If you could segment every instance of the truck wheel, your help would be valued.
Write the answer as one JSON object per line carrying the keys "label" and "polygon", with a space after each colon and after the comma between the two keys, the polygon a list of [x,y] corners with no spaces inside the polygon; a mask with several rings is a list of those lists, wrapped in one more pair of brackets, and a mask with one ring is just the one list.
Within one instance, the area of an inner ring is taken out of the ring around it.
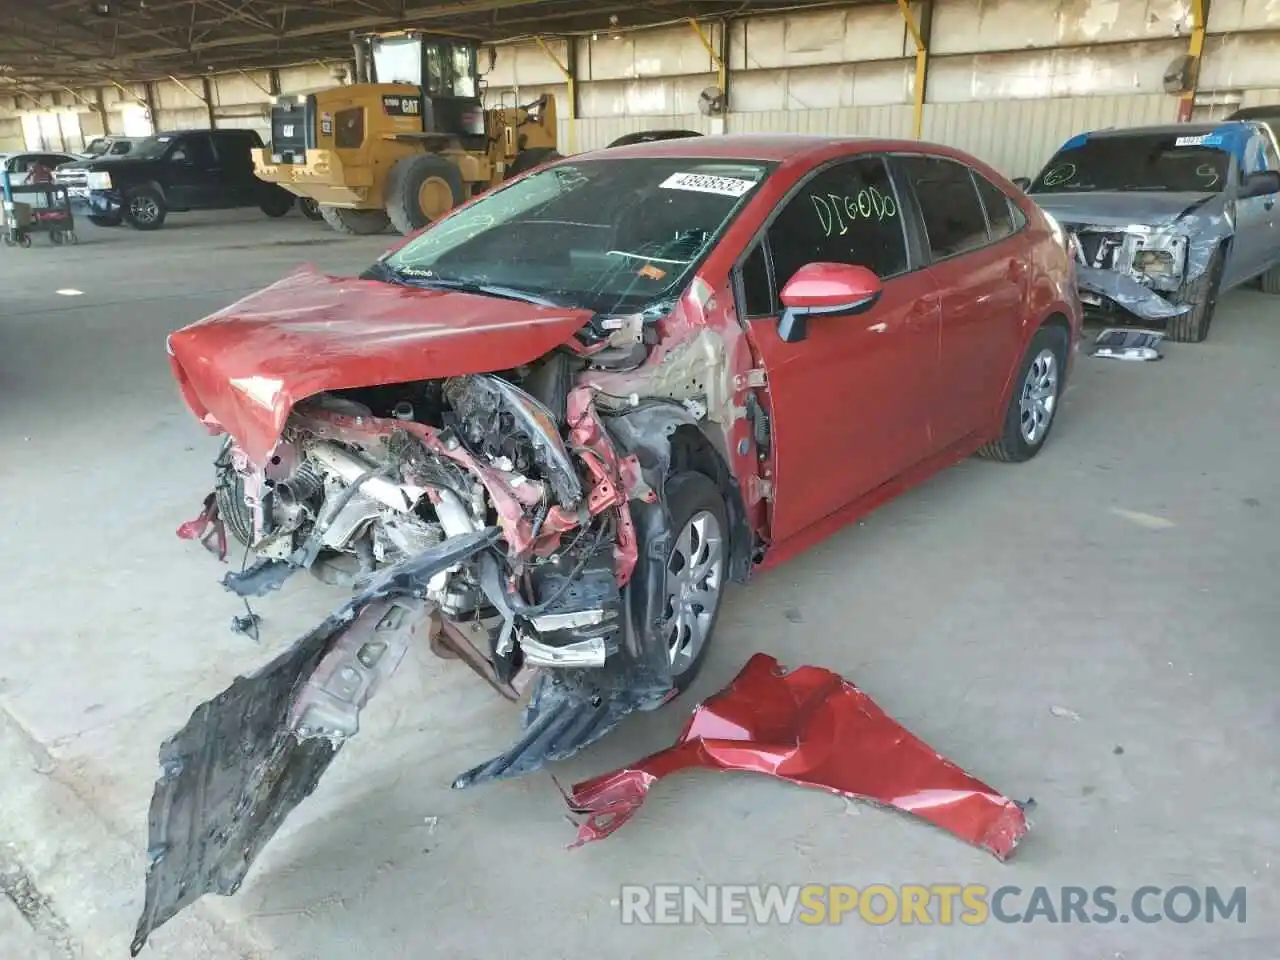
{"label": "truck wheel", "polygon": [[96,226],[103,227],[116,227],[121,225],[122,221],[121,216],[105,216],[92,214],[88,216],[89,221]]}
{"label": "truck wheel", "polygon": [[333,230],[350,235],[371,235],[383,232],[390,222],[386,213],[380,210],[360,210],[324,205],[319,208],[323,219]]}
{"label": "truck wheel", "polygon": [[1261,277],[1261,287],[1264,293],[1274,295],[1280,295],[1280,265],[1276,265],[1267,270]]}
{"label": "truck wheel", "polygon": [[262,194],[259,205],[262,212],[270,218],[279,218],[287,214],[293,207],[295,200],[294,195],[280,188],[270,188]]}
{"label": "truck wheel", "polygon": [[1175,342],[1199,343],[1206,339],[1215,313],[1225,259],[1225,250],[1220,248],[1213,256],[1208,267],[1198,278],[1185,284],[1177,301],[1192,306],[1187,312],[1168,320],[1166,333],[1169,339]]}
{"label": "truck wheel", "polygon": [[545,163],[549,163],[563,158],[561,154],[553,148],[535,148],[522,151],[507,169],[504,175],[504,180],[512,178]]}
{"label": "truck wheel", "polygon": [[159,191],[149,186],[141,186],[126,192],[123,198],[123,218],[133,228],[144,231],[156,230],[162,227],[167,215],[167,208]]}
{"label": "truck wheel", "polygon": [[1035,333],[1020,366],[1003,422],[1000,438],[978,449],[979,457],[1006,462],[1025,462],[1037,454],[1048,438],[1062,393],[1068,349],[1068,336],[1060,327],[1044,326]]}
{"label": "truck wheel", "polygon": [[665,484],[666,506],[671,519],[670,540],[665,567],[665,598],[661,628],[675,689],[682,693],[693,683],[703,666],[717,621],[728,576],[729,558],[729,526],[726,507],[719,489],[709,477],[697,472],[682,472],[674,475]]}
{"label": "truck wheel", "polygon": [[324,218],[319,204],[315,199],[308,197],[302,197],[298,199],[298,207],[303,216],[312,221],[322,221]]}
{"label": "truck wheel", "polygon": [[391,222],[398,232],[405,235],[415,232],[441,217],[466,199],[465,185],[458,167],[441,156],[433,154],[421,154],[400,159],[392,169],[387,181],[386,208]]}

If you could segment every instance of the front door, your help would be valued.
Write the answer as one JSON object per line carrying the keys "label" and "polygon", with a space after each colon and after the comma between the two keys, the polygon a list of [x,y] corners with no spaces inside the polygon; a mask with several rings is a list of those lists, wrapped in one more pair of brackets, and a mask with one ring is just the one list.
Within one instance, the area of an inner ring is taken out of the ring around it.
{"label": "front door", "polygon": [[208,135],[195,133],[182,136],[170,148],[166,158],[168,179],[167,196],[169,206],[175,209],[190,209],[217,206],[216,164]]}
{"label": "front door", "polygon": [[925,226],[925,241],[933,262],[928,271],[937,285],[942,307],[939,382],[940,401],[934,420],[936,439],[943,448],[988,425],[1008,375],[1009,358],[1016,353],[1022,302],[1025,294],[1027,265],[1016,242],[1005,242],[1014,232],[1014,219],[1006,195],[967,165],[937,157],[905,156],[894,158],[895,167],[901,170]]}
{"label": "front door", "polygon": [[[1276,259],[1274,224],[1276,194],[1237,200],[1235,237],[1223,279],[1224,288],[1233,287],[1265,271]],[[1244,151],[1243,163],[1239,165],[1237,178],[1241,186],[1249,174],[1271,169],[1268,148],[1274,149],[1270,141],[1259,132],[1251,137]]]}
{"label": "front door", "polygon": [[[927,457],[933,448],[930,419],[938,363],[939,305],[934,285],[925,272],[911,269],[900,203],[882,157],[866,156],[829,166],[809,178],[778,212],[762,239],[742,263],[743,315],[749,319],[749,331],[768,375],[776,490],[770,532],[777,543],[835,512]],[[854,316],[821,316],[808,319],[806,338],[787,344],[778,337],[779,293],[798,269],[811,262],[839,262],[869,267],[883,282],[883,295],[871,309]],[[771,261],[773,282],[770,288],[768,266]]]}

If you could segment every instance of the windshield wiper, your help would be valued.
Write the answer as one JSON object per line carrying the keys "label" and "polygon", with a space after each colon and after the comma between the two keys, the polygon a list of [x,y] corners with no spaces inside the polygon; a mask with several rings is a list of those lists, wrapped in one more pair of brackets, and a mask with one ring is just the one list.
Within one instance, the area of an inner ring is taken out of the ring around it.
{"label": "windshield wiper", "polygon": [[561,307],[565,305],[543,296],[503,285],[491,284],[478,280],[440,277],[410,269],[396,269],[384,261],[376,261],[361,275],[361,279],[371,279],[400,285],[432,289],[445,289],[518,301],[540,306]]}

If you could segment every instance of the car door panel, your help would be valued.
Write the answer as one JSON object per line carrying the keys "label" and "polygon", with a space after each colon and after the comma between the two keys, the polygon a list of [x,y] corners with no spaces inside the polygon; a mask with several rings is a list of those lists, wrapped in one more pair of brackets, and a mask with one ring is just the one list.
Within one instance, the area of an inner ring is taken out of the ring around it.
{"label": "car door panel", "polygon": [[[1230,256],[1225,266],[1222,284],[1224,288],[1234,287],[1265,271],[1273,260],[1274,253],[1271,249],[1272,221],[1275,197],[1270,195],[1235,200],[1235,230]],[[1242,186],[1249,174],[1268,169],[1263,136],[1256,132],[1246,145],[1237,172],[1237,189]]]}
{"label": "car door panel", "polygon": [[870,310],[855,316],[824,316],[809,319],[806,340],[787,344],[778,337],[776,317],[752,322],[753,337],[769,378],[776,493],[770,532],[777,541],[790,537],[896,476],[928,455],[933,448],[928,397],[937,361],[939,301],[926,275],[917,273],[886,282],[880,299]]}
{"label": "car door panel", "polygon": [[944,158],[895,157],[924,223],[926,239],[934,261],[927,271],[937,289],[941,307],[940,362],[934,428],[937,442],[944,448],[985,427],[999,401],[1011,358],[1016,354],[1022,305],[1025,299],[1028,270],[1015,240],[1013,214],[1006,195],[967,166]]}
{"label": "car door panel", "polygon": [[167,195],[170,206],[176,209],[196,209],[216,205],[218,189],[211,171],[215,164],[208,135],[188,134],[180,139],[170,150],[165,165],[168,180]]}
{"label": "car door panel", "polygon": [[911,269],[900,204],[882,157],[862,156],[827,167],[809,178],[786,199],[765,233],[773,273],[775,297],[798,268],[810,262],[848,263],[868,267],[882,279],[882,293],[876,303],[860,314],[810,317],[803,341],[787,343],[777,333],[780,306],[776,301],[770,314],[752,319],[748,329],[768,377],[776,476],[771,535],[778,542],[825,518],[928,456],[934,447],[930,421],[932,388],[937,369],[940,308],[930,276]]}

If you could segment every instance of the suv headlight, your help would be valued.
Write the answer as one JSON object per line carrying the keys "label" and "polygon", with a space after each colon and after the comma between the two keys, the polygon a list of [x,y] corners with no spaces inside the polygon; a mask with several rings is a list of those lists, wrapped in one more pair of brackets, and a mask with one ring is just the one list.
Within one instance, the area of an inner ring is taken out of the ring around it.
{"label": "suv headlight", "polygon": [[1164,250],[1139,250],[1134,257],[1134,267],[1140,272],[1151,277],[1173,277],[1175,273],[1175,259],[1171,251]]}
{"label": "suv headlight", "polygon": [[108,190],[112,189],[112,182],[109,172],[103,171],[92,171],[87,174],[86,181],[87,188],[93,190]]}

